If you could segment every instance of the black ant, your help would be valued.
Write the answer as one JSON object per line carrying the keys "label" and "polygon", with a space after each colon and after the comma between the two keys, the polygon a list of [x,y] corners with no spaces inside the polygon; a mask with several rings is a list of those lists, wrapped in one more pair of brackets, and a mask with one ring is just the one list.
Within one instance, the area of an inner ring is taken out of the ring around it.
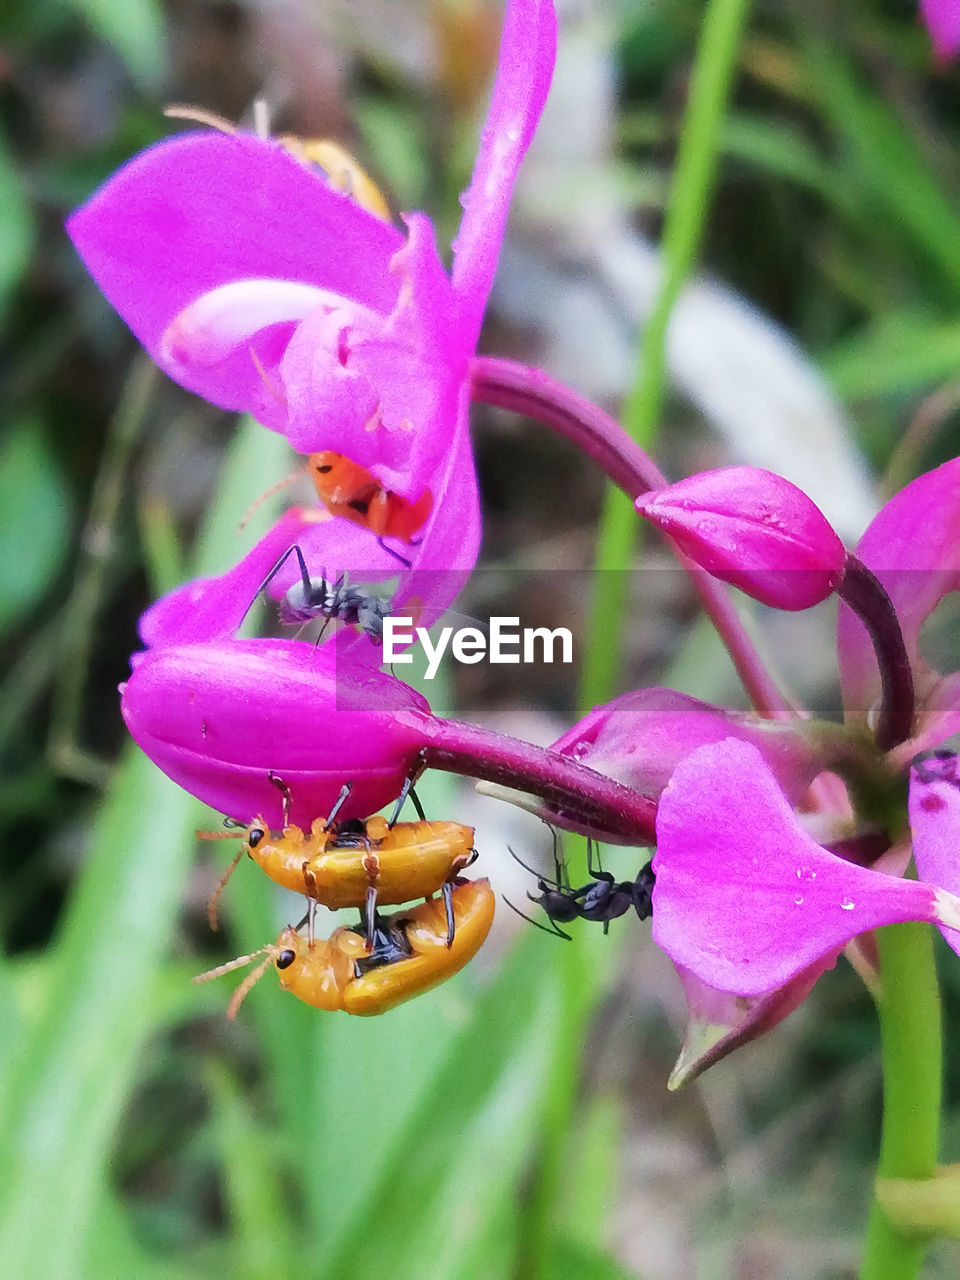
{"label": "black ant", "polygon": [[280,621],[285,624],[305,624],[319,617],[325,618],[323,631],[332,619],[357,627],[378,644],[383,640],[383,620],[391,611],[389,601],[347,583],[345,573],[334,580],[328,579],[325,574],[311,577],[300,545],[294,544],[281,556],[260,585],[254,598],[267,588],[292,553],[296,555],[300,571],[300,581],[289,588],[279,604]]}
{"label": "black ant", "polygon": [[559,923],[570,923],[577,918],[602,922],[605,934],[611,921],[634,909],[639,919],[644,920],[652,916],[652,892],[656,877],[649,863],[640,868],[635,879],[630,881],[617,881],[612,874],[593,864],[594,841],[587,839],[587,863],[591,881],[575,889],[567,884],[565,869],[557,851],[557,835],[554,831],[554,857],[555,875],[553,879],[541,876],[510,848],[510,853],[519,864],[537,877],[538,896],[528,893],[528,899],[541,907],[550,922],[550,927],[544,926],[522,912],[505,898],[507,905],[525,919],[544,931],[572,941],[571,936],[559,927]]}

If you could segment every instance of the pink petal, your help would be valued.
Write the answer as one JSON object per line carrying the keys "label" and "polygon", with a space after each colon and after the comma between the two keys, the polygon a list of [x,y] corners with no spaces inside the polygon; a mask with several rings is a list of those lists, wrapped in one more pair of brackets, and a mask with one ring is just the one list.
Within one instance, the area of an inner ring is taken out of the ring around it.
{"label": "pink petal", "polygon": [[[147,646],[181,645],[232,637],[255,601],[256,594],[276,562],[294,543],[301,546],[310,571],[335,577],[363,564],[363,581],[380,582],[397,576],[398,564],[365,530],[314,509],[294,508],[287,512],[238,564],[224,574],[190,581],[159,598],[141,617],[139,627],[141,638]],[[268,588],[270,596],[279,599],[299,576],[296,559],[292,555]]]}
{"label": "pink petal", "polygon": [[684,988],[688,1009],[688,1019],[682,1049],[668,1082],[669,1089],[677,1089],[693,1080],[737,1048],[771,1029],[792,1013],[807,996],[826,968],[832,967],[836,957],[831,956],[826,963],[821,961],[800,973],[786,985],[764,996],[747,998],[716,990],[702,982],[693,974],[679,967],[678,973]]}
{"label": "pink petal", "polygon": [[237,280],[264,278],[313,285],[387,316],[397,299],[397,282],[389,273],[390,260],[403,245],[401,234],[293,159],[278,145],[246,135],[195,132],[171,138],[147,149],[116,173],[68,222],[69,233],[99,287],[153,357],[159,361],[162,336],[172,320],[203,294]]}
{"label": "pink petal", "polygon": [[920,0],[920,10],[930,32],[934,47],[939,59],[945,61],[955,56],[960,48],[960,4],[955,0]]}
{"label": "pink petal", "polygon": [[[881,580],[897,612],[915,675],[921,687],[932,684],[932,676],[920,653],[920,635],[923,624],[946,594],[960,587],[960,459],[955,459],[919,477],[893,497],[873,520],[856,549],[856,556]],[[865,628],[848,607],[841,604],[838,622],[838,648],[845,709],[852,715],[866,716],[881,694],[873,648]]]}
{"label": "pink petal", "polygon": [[[915,763],[910,772],[909,806],[910,822],[913,838],[913,852],[918,874],[922,879],[942,887],[954,894],[960,894],[960,758],[953,752],[943,751]],[[953,929],[942,929],[945,939],[954,950],[960,953],[960,936]]]}
{"label": "pink petal", "polygon": [[414,501],[425,488],[436,489],[436,477],[458,429],[458,398],[467,374],[469,352],[454,327],[454,300],[450,284],[437,255],[431,223],[422,215],[409,216],[410,237],[390,266],[401,282],[397,306],[387,319],[370,315],[316,311],[305,320],[291,340],[279,374],[289,403],[288,438],[297,452],[334,451],[373,471],[384,487]]}
{"label": "pink petal", "polygon": [[642,495],[635,503],[638,511],[671,537],[688,556],[714,576],[732,584],[762,602],[776,608],[792,610],[807,609],[830,596],[843,576],[846,553],[842,543],[816,505],[796,486],[770,471],[749,467],[732,467],[693,475],[669,487]]}
{"label": "pink petal", "polygon": [[653,687],[630,692],[594,709],[552,745],[554,750],[570,755],[602,773],[632,787],[646,795],[657,796],[667,784],[677,765],[697,747],[734,738],[751,743],[757,748],[783,788],[795,803],[803,797],[812,781],[827,765],[810,740],[786,727],[740,712],[717,707],[671,689]]}
{"label": "pink petal", "polygon": [[759,752],[753,745],[732,740],[694,750],[679,766],[660,800],[657,819],[658,850],[654,860],[657,881],[654,891],[653,938],[675,961],[712,987],[741,996],[760,996],[784,985],[864,931],[906,919],[960,925],[957,900],[928,884],[893,878],[847,863],[827,852],[805,833]]}
{"label": "pink petal", "polygon": [[454,247],[453,283],[460,300],[459,315],[472,347],[475,343],[497,264],[515,177],[534,133],[548,93],[556,54],[556,16],[552,0],[507,0],[496,79],[469,190],[462,198],[464,213]]}
{"label": "pink petal", "polygon": [[421,746],[421,735],[398,721],[397,712],[407,709],[429,714],[429,706],[417,691],[355,660],[337,660],[336,646],[284,640],[238,640],[153,649],[144,654],[122,690],[122,713],[133,738],[169,777],[210,806],[246,823],[259,814],[273,826],[281,822],[280,792],[268,780],[272,770],[292,789],[292,821],[305,826],[330,809],[345,780],[354,783],[343,817],[366,817],[396,796]]}

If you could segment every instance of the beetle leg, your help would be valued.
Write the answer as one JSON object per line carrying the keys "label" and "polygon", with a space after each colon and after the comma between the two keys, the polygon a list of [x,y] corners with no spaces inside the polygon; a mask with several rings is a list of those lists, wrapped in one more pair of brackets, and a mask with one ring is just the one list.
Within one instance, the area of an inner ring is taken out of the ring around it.
{"label": "beetle leg", "polygon": [[289,825],[289,818],[292,801],[292,795],[289,787],[281,777],[270,770],[268,773],[268,778],[271,783],[280,790],[282,797],[282,818],[284,829]]}
{"label": "beetle leg", "polygon": [[452,884],[449,880],[444,882],[442,889],[442,893],[444,902],[447,927],[447,938],[446,945],[448,949],[452,946],[455,935],[455,921],[452,898],[452,892],[453,888]]}
{"label": "beetle leg", "polygon": [[370,885],[367,890],[365,909],[366,941],[366,948],[368,952],[373,952],[376,935],[376,907],[378,894],[376,886]]}
{"label": "beetle leg", "polygon": [[349,796],[353,785],[352,781],[348,781],[342,786],[339,794],[331,809],[326,821],[324,829],[328,831],[334,826],[338,813]]}

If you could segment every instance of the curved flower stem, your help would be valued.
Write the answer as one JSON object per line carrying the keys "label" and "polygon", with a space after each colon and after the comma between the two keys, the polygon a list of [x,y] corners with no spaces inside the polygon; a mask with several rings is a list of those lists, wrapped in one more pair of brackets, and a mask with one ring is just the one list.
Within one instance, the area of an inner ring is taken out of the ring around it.
{"label": "curved flower stem", "polygon": [[873,573],[853,555],[848,553],[843,580],[838,589],[839,596],[858,616],[868,631],[875,651],[881,679],[881,705],[875,733],[877,745],[881,751],[888,751],[910,737],[915,707],[915,690],[909,657],[896,611],[885,589]]}
{"label": "curved flower stem", "polygon": [[[481,356],[472,362],[472,399],[523,414],[557,431],[597,462],[615,484],[632,499],[668,483],[646,451],[630,437],[610,415],[542,371],[512,361]],[[775,684],[745,630],[725,587],[677,550],[678,559],[689,574],[702,605],[726,647],[739,676],[757,712],[770,719],[791,718],[793,712]],[[598,563],[598,568],[622,568],[625,558],[611,565]],[[630,516],[631,529],[637,522],[636,514]]]}
{"label": "curved flower stem", "polygon": [[646,844],[654,841],[656,802],[565,755],[465,722],[445,719],[413,711],[398,712],[398,719],[408,724],[415,724],[423,742],[421,765],[513,787],[542,797],[550,804],[559,822],[574,829],[601,832],[615,842]]}
{"label": "curved flower stem", "polygon": [[[878,1176],[884,1178],[929,1179],[937,1168],[942,1083],[942,1038],[940,1001],[930,927],[909,922],[880,929],[876,935],[881,964],[882,984],[878,999],[884,1078],[883,1124]],[[916,1280],[928,1242],[900,1233],[875,1198],[870,1215],[861,1264],[860,1280]]]}

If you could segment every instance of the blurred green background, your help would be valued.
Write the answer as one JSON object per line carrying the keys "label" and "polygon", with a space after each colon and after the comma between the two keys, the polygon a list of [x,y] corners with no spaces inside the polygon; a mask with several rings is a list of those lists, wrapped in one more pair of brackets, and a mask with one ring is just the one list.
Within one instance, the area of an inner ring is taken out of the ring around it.
{"label": "blurred green background", "polygon": [[[499,34],[499,5],[481,0],[47,0],[6,0],[0,20],[0,332],[1,470],[0,919],[0,1255],[3,1273],[33,1280],[379,1275],[421,1280],[842,1277],[852,1275],[870,1189],[879,1111],[878,1041],[870,999],[843,964],[790,1021],[677,1095],[664,1089],[682,1035],[683,1001],[671,968],[629,918],[568,947],[510,919],[466,973],[415,1003],[371,1022],[316,1014],[263,980],[232,1027],[223,1020],[229,982],[193,988],[189,975],[270,939],[295,907],[244,867],[224,899],[225,937],[210,936],[203,907],[222,865],[192,834],[219,821],[169,784],[125,742],[116,699],[144,605],[188,574],[226,569],[258,533],[235,529],[263,477],[289,468],[281,442],[250,422],[237,424],[157,376],[92,285],[62,232],[63,217],[131,153],[171,131],[162,106],[185,101],[242,121],[257,94],[268,98],[279,129],[340,139],[371,170],[395,208],[426,208],[448,244],[469,172]],[[955,71],[935,69],[913,3],[756,3],[741,52],[700,278],[678,311],[662,455],[673,475],[730,459],[774,466],[806,485],[848,537],[856,536],[882,491],[957,453],[960,442],[960,102]],[[656,283],[655,245],[703,6],[690,0],[571,0],[562,4],[561,63],[551,108],[519,193],[483,349],[539,363],[614,408],[631,378],[637,330]],[[541,429],[477,409],[475,439],[486,513],[484,565],[465,610],[508,612],[519,596],[531,625],[584,612],[602,479]],[[723,656],[687,633],[693,609],[654,547],[627,627],[626,682],[674,681],[699,694],[736,699]],[[434,701],[546,742],[574,717],[575,686],[553,673],[518,688],[471,667]],[[505,840],[539,840],[538,831],[442,778],[423,787],[430,813],[476,821],[483,858],[509,878]],[[767,639],[810,704],[836,704],[828,616],[801,646],[769,619]],[[950,1141],[960,1128],[957,1033],[948,1036]],[[957,1275],[960,1252],[946,1245],[931,1258],[930,1276]],[[960,1008],[957,966],[944,965],[948,1028]],[[632,876],[637,856],[610,850],[610,867]],[[956,659],[956,626],[933,638]]]}

